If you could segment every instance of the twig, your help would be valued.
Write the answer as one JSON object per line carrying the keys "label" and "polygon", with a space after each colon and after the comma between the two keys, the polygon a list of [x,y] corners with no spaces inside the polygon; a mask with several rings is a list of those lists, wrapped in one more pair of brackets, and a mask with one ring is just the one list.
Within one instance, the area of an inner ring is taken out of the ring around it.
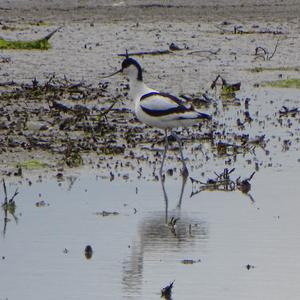
{"label": "twig", "polygon": [[44,37],[43,39],[49,40],[55,33],[63,27],[64,26],[61,26],[59,27]]}
{"label": "twig", "polygon": [[257,47],[256,47],[255,51],[255,55],[259,55],[258,51],[260,50],[264,52],[264,55],[268,55],[268,51],[264,48],[260,46],[259,46]]}
{"label": "twig", "polygon": [[118,101],[116,101],[112,103],[104,112],[100,114],[100,117],[104,116],[106,119],[106,116],[112,109],[117,102]]}
{"label": "twig", "polygon": [[52,107],[51,105],[50,109],[56,109],[61,111],[66,112],[72,111],[72,109],[61,103],[54,100],[53,102],[52,100]]}
{"label": "twig", "polygon": [[14,198],[19,194],[18,189],[16,189],[13,196],[10,198],[9,203],[13,202]]}
{"label": "twig", "polygon": [[123,54],[117,54],[117,56],[126,57],[131,56],[135,56],[152,55],[158,55],[169,54],[173,53],[173,51],[167,50],[156,50],[154,51],[149,51],[135,52]]}
{"label": "twig", "polygon": [[189,54],[187,55],[191,55],[201,53],[208,53],[212,55],[217,55],[221,50],[221,48],[216,49],[218,50],[198,50],[187,53]]}
{"label": "twig", "polygon": [[211,85],[211,89],[214,89],[216,86],[217,81],[220,79],[222,80],[222,89],[224,85],[225,87],[227,84],[226,80],[220,75],[218,75],[214,81],[213,81]]}
{"label": "twig", "polygon": [[275,54],[279,43],[279,39],[278,39],[275,46],[274,50],[271,56],[269,56],[268,60],[271,60]]}
{"label": "twig", "polygon": [[[263,60],[265,60],[270,61],[274,56],[277,50],[279,43],[279,39],[278,39],[275,46],[273,53],[270,55],[269,56],[269,51],[264,48],[260,46],[256,47],[255,50],[255,54],[253,54],[257,57],[255,58],[263,58]],[[261,51],[264,53],[259,53]]]}
{"label": "twig", "polygon": [[251,180],[253,177],[255,173],[254,171],[247,180],[250,181],[251,181]]}
{"label": "twig", "polygon": [[8,81],[6,82],[0,82],[0,86],[4,87],[5,86],[13,86],[17,85],[16,82],[12,81]]}
{"label": "twig", "polygon": [[4,204],[7,204],[8,200],[7,202],[7,191],[5,181],[3,177],[3,186],[5,198],[4,200]]}
{"label": "twig", "polygon": [[232,33],[232,31],[228,29],[225,29],[218,25],[214,25],[215,27],[221,31],[223,32],[221,33]]}
{"label": "twig", "polygon": [[[117,54],[117,56],[125,57],[134,56],[153,55],[159,55],[172,54],[176,51],[189,50],[186,48],[177,48],[173,50],[171,47],[171,49],[165,50],[144,51],[138,52],[136,52],[128,53],[127,50],[125,54]],[[221,48],[216,49],[218,50],[197,50],[189,52],[186,54],[191,55],[201,53],[208,53],[212,55],[217,55],[221,50]]]}
{"label": "twig", "polygon": [[8,200],[7,191],[5,180],[3,178],[2,182],[3,180],[3,186],[5,198],[4,199],[4,204],[2,205],[7,205],[5,204],[13,202],[14,198],[18,195],[19,191],[18,193],[18,189],[16,189],[12,197]]}

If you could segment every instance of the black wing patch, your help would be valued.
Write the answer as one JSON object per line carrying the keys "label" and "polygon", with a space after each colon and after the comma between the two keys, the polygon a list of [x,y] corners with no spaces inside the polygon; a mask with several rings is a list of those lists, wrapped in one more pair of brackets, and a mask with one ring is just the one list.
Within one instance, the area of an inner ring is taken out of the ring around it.
{"label": "black wing patch", "polygon": [[170,99],[178,105],[182,105],[184,102],[184,101],[172,95],[167,93],[157,92],[149,92],[151,93],[144,94],[140,99],[140,101],[142,101],[152,96],[156,95],[168,98]]}
{"label": "black wing patch", "polygon": [[151,116],[159,117],[160,116],[164,116],[172,114],[177,114],[182,113],[191,110],[182,105],[180,105],[177,107],[172,108],[165,110],[153,110],[146,108],[141,105],[142,110],[147,114]]}

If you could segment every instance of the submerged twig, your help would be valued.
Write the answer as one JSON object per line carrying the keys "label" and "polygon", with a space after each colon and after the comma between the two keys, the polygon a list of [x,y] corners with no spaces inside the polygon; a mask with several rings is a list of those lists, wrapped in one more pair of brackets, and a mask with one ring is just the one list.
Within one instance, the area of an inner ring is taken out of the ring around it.
{"label": "submerged twig", "polygon": [[168,300],[172,299],[171,298],[171,295],[174,282],[176,281],[174,279],[174,281],[170,283],[170,284],[165,287],[161,289],[161,297],[163,297]]}
{"label": "submerged twig", "polygon": [[[238,190],[245,194],[249,197],[252,202],[254,202],[253,197],[249,193],[251,186],[250,182],[254,176],[255,172],[252,173],[248,178],[241,180],[240,176],[235,180],[230,179],[230,174],[234,172],[235,168],[229,170],[225,168],[222,173],[218,174],[219,173],[214,172],[217,177],[213,179],[208,179],[205,183],[193,178],[190,178],[191,182],[192,182],[193,190],[191,194],[191,197],[203,191],[225,191],[229,192],[233,191]],[[195,185],[199,188],[195,191],[194,189]]]}
{"label": "submerged twig", "polygon": [[16,189],[12,197],[8,200],[7,191],[5,180],[4,179],[2,180],[3,184],[4,193],[5,197],[3,206],[4,205],[5,205],[9,203],[12,203],[13,202],[15,197],[17,196],[19,192],[18,193],[18,189]]}
{"label": "submerged twig", "polygon": [[4,178],[2,181],[3,185],[4,195],[4,203],[2,204],[2,208],[4,211],[4,218],[3,235],[5,236],[6,233],[7,223],[9,221],[8,216],[8,214],[12,215],[17,224],[18,219],[15,215],[16,206],[15,203],[14,199],[18,194],[18,189],[16,189],[13,195],[9,200],[8,198],[6,184]]}

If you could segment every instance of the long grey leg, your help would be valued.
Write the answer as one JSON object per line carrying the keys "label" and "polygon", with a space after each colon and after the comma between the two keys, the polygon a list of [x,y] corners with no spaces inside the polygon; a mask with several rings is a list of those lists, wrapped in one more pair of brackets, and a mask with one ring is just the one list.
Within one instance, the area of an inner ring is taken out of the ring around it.
{"label": "long grey leg", "polygon": [[185,163],[183,154],[182,149],[182,143],[179,137],[173,132],[171,132],[172,135],[176,140],[179,146],[180,156],[181,154],[181,160],[183,165],[182,176],[185,178],[187,178],[189,173]]}
{"label": "long grey leg", "polygon": [[163,191],[164,198],[165,202],[165,222],[167,225],[168,221],[168,197],[165,188],[165,184],[164,186],[165,179],[163,176],[163,168],[166,157],[166,156],[168,149],[168,141],[167,128],[165,131],[165,147],[161,164],[159,175],[160,175],[160,179]]}
{"label": "long grey leg", "polygon": [[182,179],[182,181],[181,190],[178,203],[177,206],[177,208],[180,208],[182,203],[182,200],[185,188],[187,181],[187,177],[189,176],[184,176],[183,174]]}
{"label": "long grey leg", "polygon": [[168,140],[167,129],[165,129],[165,147],[162,160],[160,170],[160,178],[162,179],[163,168],[166,156],[168,149]]}

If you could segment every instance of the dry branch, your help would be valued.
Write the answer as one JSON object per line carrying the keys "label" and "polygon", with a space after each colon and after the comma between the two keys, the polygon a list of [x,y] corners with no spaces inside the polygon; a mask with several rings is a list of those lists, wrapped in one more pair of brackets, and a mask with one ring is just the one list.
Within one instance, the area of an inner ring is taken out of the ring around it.
{"label": "dry branch", "polygon": [[274,56],[277,50],[279,43],[279,39],[278,39],[275,46],[273,51],[271,55],[269,55],[269,51],[266,49],[260,46],[256,47],[255,50],[255,54],[256,58],[262,58],[264,60],[270,61]]}
{"label": "dry branch", "polygon": [[136,52],[121,54],[117,54],[117,56],[125,57],[130,56],[135,56],[152,55],[158,55],[169,54],[173,53],[173,51],[167,50],[155,50],[153,51],[148,51]]}

